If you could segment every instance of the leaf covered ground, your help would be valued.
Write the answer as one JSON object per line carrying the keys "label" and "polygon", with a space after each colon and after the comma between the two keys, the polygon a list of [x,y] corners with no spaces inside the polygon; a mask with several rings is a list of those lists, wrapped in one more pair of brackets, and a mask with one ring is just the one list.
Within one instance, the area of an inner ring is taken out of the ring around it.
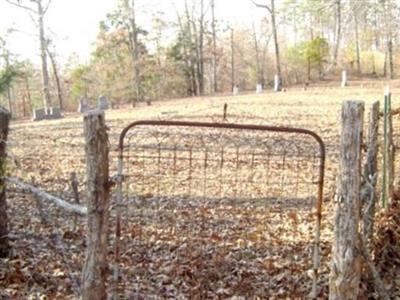
{"label": "leaf covered ground", "polygon": [[[149,197],[129,204],[123,214],[120,293],[122,298],[133,299],[299,299],[307,297],[311,287],[311,251],[314,234],[315,216],[310,205],[292,203],[288,205],[265,201],[207,201],[203,199],[170,199]],[[296,126],[314,130],[322,136],[326,143],[328,159],[321,241],[322,257],[319,284],[319,297],[327,298],[328,265],[332,236],[330,221],[332,214],[331,198],[337,172],[337,158],[339,138],[340,102],[345,99],[364,99],[368,103],[381,97],[383,83],[377,83],[377,87],[363,88],[358,86],[345,89],[317,87],[308,91],[290,90],[287,93],[187,99],[159,102],[150,107],[129,108],[107,112],[111,150],[111,173],[116,172],[116,141],[122,128],[132,121],[140,119],[211,119],[217,121],[222,112],[223,104],[228,102],[228,121],[234,122],[245,116],[251,123]],[[74,217],[48,204],[41,205],[42,215],[33,196],[21,194],[11,186],[8,192],[10,227],[10,238],[13,250],[10,259],[0,260],[0,299],[78,299],[80,275],[84,258],[85,240],[84,220],[79,219],[74,227]],[[39,122],[17,121],[12,124],[9,147],[10,158],[9,173],[52,193],[72,201],[72,194],[69,184],[70,172],[77,172],[80,183],[80,201],[84,202],[85,162],[81,115],[72,114],[61,120]],[[112,211],[109,257],[112,263],[114,253],[114,212]]]}

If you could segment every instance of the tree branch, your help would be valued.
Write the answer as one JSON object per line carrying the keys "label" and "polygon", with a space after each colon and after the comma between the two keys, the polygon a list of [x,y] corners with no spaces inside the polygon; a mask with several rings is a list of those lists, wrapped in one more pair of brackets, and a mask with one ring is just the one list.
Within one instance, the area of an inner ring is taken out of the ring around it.
{"label": "tree branch", "polygon": [[270,7],[269,6],[257,3],[253,0],[249,0],[257,7],[267,9],[272,15],[272,11]]}
{"label": "tree branch", "polygon": [[14,185],[17,189],[21,191],[30,193],[36,196],[40,201],[44,201],[52,203],[59,207],[64,209],[70,212],[76,213],[80,215],[87,215],[87,207],[76,204],[70,203],[60,198],[54,196],[31,185],[23,182],[16,178],[12,177],[9,177],[5,179],[8,184]]}
{"label": "tree branch", "polygon": [[22,5],[13,1],[9,0],[4,0],[8,3],[17,7],[22,8],[29,11],[38,14],[36,13],[38,12],[33,9],[27,6]]}
{"label": "tree branch", "polygon": [[53,0],[49,0],[47,3],[47,4],[44,10],[43,11],[43,15],[45,15],[50,6],[50,5],[52,1]]}

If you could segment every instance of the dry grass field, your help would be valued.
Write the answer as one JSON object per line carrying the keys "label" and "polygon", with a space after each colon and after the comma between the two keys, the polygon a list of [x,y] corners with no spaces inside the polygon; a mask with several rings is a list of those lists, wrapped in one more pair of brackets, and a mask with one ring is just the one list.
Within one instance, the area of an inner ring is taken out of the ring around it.
{"label": "dry grass field", "polygon": [[[301,299],[307,297],[311,287],[311,244],[313,240],[315,220],[312,207],[293,204],[237,201],[233,200],[216,202],[196,199],[168,199],[151,199],[130,203],[124,212],[121,263],[121,297],[128,299]],[[343,100],[362,100],[366,102],[366,120],[370,104],[375,100],[383,100],[384,81],[351,82],[349,87],[342,89],[333,85],[312,87],[305,91],[294,87],[283,93],[246,94],[234,96],[203,97],[155,102],[150,106],[140,105],[134,109],[124,108],[107,111],[106,116],[109,132],[112,158],[110,163],[111,175],[116,172],[117,140],[122,129],[133,121],[147,119],[204,120],[221,122],[224,102],[228,104],[228,122],[234,122],[299,127],[313,130],[321,136],[326,144],[327,158],[321,241],[322,255],[319,283],[319,298],[327,298],[328,262],[332,236],[331,226],[333,189],[338,168],[337,159],[339,144],[341,104]],[[74,217],[50,205],[41,206],[46,220],[41,220],[37,204],[33,196],[22,194],[10,186],[9,193],[9,210],[13,258],[0,262],[0,299],[77,299],[79,294],[79,278],[82,267],[85,242],[82,220],[74,229]],[[80,184],[81,200],[84,201],[85,164],[82,115],[73,113],[60,120],[36,122],[14,121],[11,127],[9,147],[9,173],[67,200],[71,200],[70,173],[76,171]],[[400,107],[400,82],[392,82],[393,108]],[[112,232],[109,243],[113,244],[115,239]],[[110,259],[115,254],[110,247]]]}

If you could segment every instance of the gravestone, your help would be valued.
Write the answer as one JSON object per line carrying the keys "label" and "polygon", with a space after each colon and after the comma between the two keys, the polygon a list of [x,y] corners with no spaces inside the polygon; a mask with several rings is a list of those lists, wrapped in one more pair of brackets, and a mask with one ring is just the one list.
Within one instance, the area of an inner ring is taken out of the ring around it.
{"label": "gravestone", "polygon": [[51,119],[58,119],[62,117],[61,115],[61,111],[60,108],[56,107],[50,107],[48,114],[48,117],[49,115]]}
{"label": "gravestone", "polygon": [[239,93],[239,86],[237,85],[235,85],[233,89],[233,95],[238,95]]}
{"label": "gravestone", "polygon": [[91,109],[90,108],[88,104],[88,101],[86,97],[81,97],[79,100],[78,110],[76,110],[80,113],[84,113]]}
{"label": "gravestone", "polygon": [[61,112],[60,108],[55,107],[52,107],[48,108],[44,108],[34,109],[33,112],[33,121],[37,121],[48,120],[58,119],[62,118]]}
{"label": "gravestone", "polygon": [[257,84],[256,88],[256,92],[257,94],[261,94],[263,91],[263,89],[262,84]]}
{"label": "gravestone", "polygon": [[109,107],[109,102],[107,97],[103,95],[102,95],[98,98],[97,107],[98,109],[103,110],[107,110]]}
{"label": "gravestone", "polygon": [[281,77],[280,79],[279,75],[275,75],[274,80],[274,91],[277,92],[281,91]]}
{"label": "gravestone", "polygon": [[348,80],[347,76],[347,72],[345,71],[343,71],[342,74],[342,78],[341,87],[346,87],[348,85],[347,80]]}
{"label": "gravestone", "polygon": [[44,119],[46,114],[44,108],[40,108],[38,109],[34,109],[33,112],[33,121],[40,121]]}

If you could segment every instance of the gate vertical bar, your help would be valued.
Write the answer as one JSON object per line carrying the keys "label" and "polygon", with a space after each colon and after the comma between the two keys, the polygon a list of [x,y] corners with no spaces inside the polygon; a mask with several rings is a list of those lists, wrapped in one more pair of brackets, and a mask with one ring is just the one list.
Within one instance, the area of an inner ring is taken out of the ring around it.
{"label": "gate vertical bar", "polygon": [[119,276],[120,251],[121,229],[121,207],[123,199],[123,157],[124,159],[123,152],[123,144],[119,149],[118,159],[117,176],[117,192],[116,215],[116,224],[115,233],[116,237],[115,244],[115,251],[113,277],[113,300],[119,299],[119,294],[118,296],[119,288],[119,280],[120,274]]}

